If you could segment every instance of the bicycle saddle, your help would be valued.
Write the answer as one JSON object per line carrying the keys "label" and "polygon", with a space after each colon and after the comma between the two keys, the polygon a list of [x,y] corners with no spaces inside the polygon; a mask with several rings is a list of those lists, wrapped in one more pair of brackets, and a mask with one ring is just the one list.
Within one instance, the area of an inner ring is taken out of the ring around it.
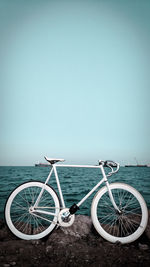
{"label": "bicycle saddle", "polygon": [[44,157],[51,165],[56,163],[59,162],[63,162],[65,160],[63,159],[50,158]]}

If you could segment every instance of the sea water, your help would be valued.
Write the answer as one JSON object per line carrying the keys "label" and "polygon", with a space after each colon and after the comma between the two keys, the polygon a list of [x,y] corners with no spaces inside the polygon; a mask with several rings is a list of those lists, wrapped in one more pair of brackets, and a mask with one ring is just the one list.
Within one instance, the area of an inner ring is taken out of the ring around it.
{"label": "sea water", "polygon": [[[99,169],[81,168],[58,167],[57,169],[63,194],[66,207],[70,207],[72,204],[77,203],[99,182],[102,177]],[[40,181],[44,182],[46,179],[50,170],[50,167],[22,167],[0,167],[0,218],[4,218],[4,214],[5,204],[11,192],[18,186],[22,183],[27,182],[33,180]],[[119,172],[116,174],[112,175],[109,179],[110,182],[121,182],[126,183],[134,187],[141,193],[145,200],[149,209],[150,209],[150,168],[146,167],[120,167]],[[79,214],[90,215],[90,209],[92,200],[95,194],[93,193],[80,207]],[[48,183],[58,192],[54,174]]]}

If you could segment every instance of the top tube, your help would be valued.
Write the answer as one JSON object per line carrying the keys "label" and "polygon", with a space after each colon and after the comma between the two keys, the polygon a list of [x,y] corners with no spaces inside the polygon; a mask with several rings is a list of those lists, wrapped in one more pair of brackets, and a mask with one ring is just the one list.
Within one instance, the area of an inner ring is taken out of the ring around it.
{"label": "top tube", "polygon": [[56,167],[70,167],[81,168],[79,167],[84,168],[101,168],[101,166],[99,165],[77,165],[63,164],[55,164]]}

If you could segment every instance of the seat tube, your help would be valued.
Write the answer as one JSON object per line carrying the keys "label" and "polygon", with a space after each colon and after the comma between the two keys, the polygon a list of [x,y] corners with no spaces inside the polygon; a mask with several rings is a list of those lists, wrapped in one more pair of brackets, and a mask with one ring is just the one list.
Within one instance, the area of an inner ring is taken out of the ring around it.
{"label": "seat tube", "polygon": [[63,196],[60,184],[57,172],[56,167],[57,166],[53,165],[53,168],[56,180],[59,193],[61,201],[62,207],[65,208],[65,205]]}

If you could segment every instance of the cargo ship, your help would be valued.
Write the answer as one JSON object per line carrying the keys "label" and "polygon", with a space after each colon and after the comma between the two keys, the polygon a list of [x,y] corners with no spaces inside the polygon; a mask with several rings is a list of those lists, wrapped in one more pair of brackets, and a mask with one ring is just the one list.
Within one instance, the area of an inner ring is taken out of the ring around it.
{"label": "cargo ship", "polygon": [[41,163],[37,163],[36,162],[35,167],[47,167],[51,165],[49,164]]}
{"label": "cargo ship", "polygon": [[149,165],[141,165],[143,164],[132,165],[128,164],[130,165],[125,165],[125,167],[149,167]]}
{"label": "cargo ship", "polygon": [[135,165],[131,165],[129,164],[124,166],[127,167],[150,167],[149,163],[148,165],[146,164],[139,164],[136,158],[135,159],[135,160],[137,164]]}

